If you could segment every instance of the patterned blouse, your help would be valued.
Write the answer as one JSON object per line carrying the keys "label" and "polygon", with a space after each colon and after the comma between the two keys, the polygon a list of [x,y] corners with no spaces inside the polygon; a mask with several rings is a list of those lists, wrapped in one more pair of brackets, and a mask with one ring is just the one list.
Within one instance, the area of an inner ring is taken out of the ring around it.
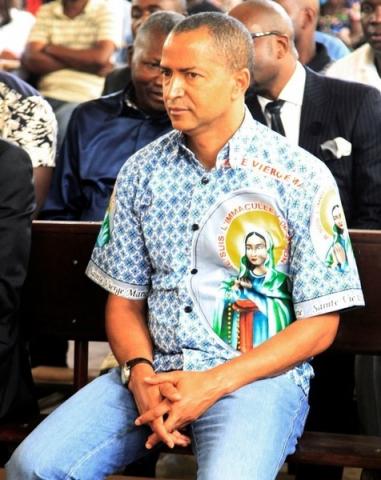
{"label": "patterned blouse", "polygon": [[32,162],[34,168],[39,166],[54,167],[55,163],[56,147],[57,124],[55,116],[48,102],[31,86],[14,75],[4,72],[0,72],[0,136],[4,139],[21,147],[30,155]]}

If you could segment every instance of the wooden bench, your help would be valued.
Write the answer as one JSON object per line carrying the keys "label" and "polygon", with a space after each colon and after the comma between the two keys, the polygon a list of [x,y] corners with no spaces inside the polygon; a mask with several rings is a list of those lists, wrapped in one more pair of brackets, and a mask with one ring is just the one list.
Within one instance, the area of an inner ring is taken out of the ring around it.
{"label": "wooden bench", "polygon": [[[99,223],[44,222],[35,221],[33,225],[33,238],[30,268],[22,300],[22,317],[27,319],[27,326],[30,334],[47,334],[75,341],[74,379],[74,389],[78,389],[87,383],[88,375],[88,341],[105,341],[104,318],[104,307],[107,293],[84,276],[84,271],[88,262],[99,228]],[[367,305],[365,309],[354,309],[343,314],[339,332],[332,348],[335,351],[381,355],[381,326],[379,309],[381,258],[381,231],[351,231],[352,242],[357,260]],[[381,437],[374,437],[358,435],[340,435],[327,433],[305,432],[294,455],[288,459],[295,462],[381,469]],[[0,429],[0,444],[15,445],[21,441],[41,419],[39,418],[23,424],[3,425]]]}

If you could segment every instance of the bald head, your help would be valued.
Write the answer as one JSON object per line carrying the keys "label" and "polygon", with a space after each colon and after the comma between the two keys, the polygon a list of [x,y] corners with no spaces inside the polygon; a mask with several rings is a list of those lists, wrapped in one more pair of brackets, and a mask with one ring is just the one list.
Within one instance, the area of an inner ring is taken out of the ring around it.
{"label": "bald head", "polygon": [[293,24],[296,48],[299,54],[299,59],[302,64],[309,64],[315,56],[316,52],[315,33],[319,17],[320,4],[318,0],[273,0],[278,4],[282,6],[290,17]]}
{"label": "bald head", "polygon": [[320,4],[319,0],[273,0],[278,4],[282,6],[290,17],[294,25],[295,32],[296,36],[298,36],[300,24],[305,13],[308,13],[308,18],[304,18],[304,20],[310,20],[315,30],[318,20],[320,8]]}
{"label": "bald head", "polygon": [[292,21],[284,9],[276,3],[270,0],[248,0],[233,8],[228,14],[240,21],[248,28],[251,33],[270,31],[276,31],[285,34],[292,40],[294,36],[294,33]]}
{"label": "bald head", "polygon": [[266,34],[261,36],[254,37],[252,43],[254,50],[254,82],[252,88],[255,92],[271,99],[275,99],[293,74],[296,66],[297,54],[293,40],[294,32],[291,20],[283,8],[272,0],[247,0],[231,10],[228,14],[243,23],[252,34]]}

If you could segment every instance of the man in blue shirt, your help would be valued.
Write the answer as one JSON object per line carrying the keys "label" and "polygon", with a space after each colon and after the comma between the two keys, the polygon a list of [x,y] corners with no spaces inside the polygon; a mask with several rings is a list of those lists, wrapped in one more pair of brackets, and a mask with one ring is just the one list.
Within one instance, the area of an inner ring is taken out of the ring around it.
{"label": "man in blue shirt", "polygon": [[171,129],[171,124],[165,110],[162,95],[160,64],[162,46],[167,35],[171,29],[184,16],[171,12],[159,12],[139,31],[131,57],[131,80],[124,91],[84,103],[77,107],[73,113],[58,163],[53,178],[51,188],[40,218],[59,220],[86,220],[97,221],[103,219],[116,177],[122,164],[135,152]]}
{"label": "man in blue shirt", "polygon": [[[251,35],[237,20],[218,13],[206,13],[188,17],[175,27],[165,42],[161,63],[165,104],[175,130],[136,153],[122,168],[87,273],[110,292],[106,310],[108,339],[121,366],[93,381],[48,417],[18,448],[6,468],[11,480],[80,478],[92,480],[104,478],[144,454],[160,440],[169,446],[188,445],[191,435],[198,463],[198,480],[274,480],[287,455],[293,452],[303,428],[308,408],[307,395],[312,370],[307,360],[330,346],[339,324],[338,310],[364,303],[352,251],[346,251],[349,267],[344,272],[324,262],[333,237],[331,207],[340,203],[337,187],[328,169],[306,152],[253,120],[244,103],[254,62]],[[256,336],[258,316],[261,324],[261,343]]]}

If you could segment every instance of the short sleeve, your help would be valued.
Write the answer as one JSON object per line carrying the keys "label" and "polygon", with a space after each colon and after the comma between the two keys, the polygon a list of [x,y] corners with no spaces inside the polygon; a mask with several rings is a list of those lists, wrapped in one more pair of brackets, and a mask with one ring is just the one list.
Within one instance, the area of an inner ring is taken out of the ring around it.
{"label": "short sleeve", "polygon": [[51,18],[50,12],[51,10],[51,4],[41,5],[36,14],[36,20],[28,38],[28,42],[35,42],[48,43],[50,42]]}
{"label": "short sleeve", "polygon": [[303,318],[346,309],[351,307],[364,305],[364,301],[356,264],[346,223],[339,195],[336,184],[328,170],[322,169],[318,184],[308,190],[309,193],[301,192],[305,199],[300,208],[292,212],[293,224],[290,254],[290,273],[292,280],[292,293],[296,317]]}
{"label": "short sleeve", "polygon": [[98,28],[97,35],[97,41],[109,40],[113,42],[117,48],[121,48],[122,34],[123,18],[118,13],[115,8],[112,2],[108,3],[104,2],[100,6],[97,13],[97,24]]}
{"label": "short sleeve", "polygon": [[28,152],[34,168],[42,166],[49,167],[55,167],[57,127],[57,122],[54,114],[48,102],[41,96],[33,96],[23,97],[9,89],[6,100],[6,120],[3,127],[2,137],[7,140],[18,145]]}
{"label": "short sleeve", "polygon": [[142,232],[137,198],[139,191],[139,177],[137,163],[133,161],[134,157],[130,157],[118,176],[115,188],[99,234],[86,272],[89,278],[113,294],[130,299],[142,299],[147,297],[150,287],[151,267]]}

